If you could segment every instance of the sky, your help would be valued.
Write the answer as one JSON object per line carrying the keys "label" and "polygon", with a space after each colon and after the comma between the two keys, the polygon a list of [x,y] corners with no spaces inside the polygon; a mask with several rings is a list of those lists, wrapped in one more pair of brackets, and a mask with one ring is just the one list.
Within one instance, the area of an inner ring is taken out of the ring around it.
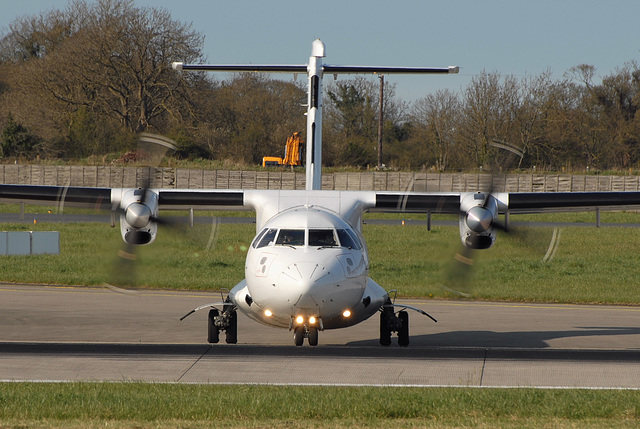
{"label": "sky", "polygon": [[[367,1],[333,0],[312,1],[296,0],[135,0],[135,5],[159,7],[168,10],[174,20],[192,24],[192,28],[205,36],[204,51],[209,63],[230,64],[306,64],[310,55],[312,41],[319,37],[326,45],[326,64],[357,65],[446,67],[454,64],[461,67],[459,75],[410,76],[392,75],[384,79],[396,85],[396,95],[402,100],[413,101],[444,88],[457,92],[462,91],[478,73],[492,72],[524,78],[549,71],[559,80],[572,67],[582,64],[595,65],[598,77],[606,76],[630,61],[640,61],[640,0],[618,0],[611,2],[584,0],[467,0],[431,1],[427,0]],[[4,34],[8,25],[18,17],[67,7],[67,0],[3,0],[0,17],[0,31]]]}

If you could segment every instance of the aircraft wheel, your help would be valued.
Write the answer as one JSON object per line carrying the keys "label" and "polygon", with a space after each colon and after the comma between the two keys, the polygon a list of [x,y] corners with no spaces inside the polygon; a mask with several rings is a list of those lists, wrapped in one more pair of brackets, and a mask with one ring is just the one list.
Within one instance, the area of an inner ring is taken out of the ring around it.
{"label": "aircraft wheel", "polygon": [[389,317],[389,311],[384,308],[380,315],[380,344],[384,346],[389,346],[391,343],[391,330],[389,327],[390,322]]}
{"label": "aircraft wheel", "polygon": [[237,344],[237,311],[233,310],[230,315],[229,325],[226,329],[226,344]]}
{"label": "aircraft wheel", "polygon": [[309,328],[308,341],[310,346],[317,346],[318,344],[318,339],[319,333],[318,328],[314,327],[310,327],[312,328]]}
{"label": "aircraft wheel", "polygon": [[294,344],[297,346],[302,346],[304,341],[304,327],[302,326],[298,326],[294,328]]}
{"label": "aircraft wheel", "polygon": [[208,317],[208,343],[219,343],[219,329],[215,323],[215,319],[219,314],[218,309],[210,309]]}
{"label": "aircraft wheel", "polygon": [[409,346],[409,314],[405,311],[400,311],[398,315],[401,322],[401,325],[398,331],[398,344],[401,346]]}

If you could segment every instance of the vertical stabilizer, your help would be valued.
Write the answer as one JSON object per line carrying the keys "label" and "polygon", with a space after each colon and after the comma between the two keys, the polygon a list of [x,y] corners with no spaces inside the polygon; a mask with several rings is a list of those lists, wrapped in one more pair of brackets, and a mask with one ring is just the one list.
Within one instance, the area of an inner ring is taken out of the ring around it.
{"label": "vertical stabilizer", "polygon": [[376,66],[356,66],[324,65],[322,60],[325,56],[325,44],[319,39],[315,39],[312,44],[311,56],[308,65],[266,64],[233,65],[229,64],[186,64],[179,62],[174,62],[172,66],[174,70],[193,70],[227,72],[253,72],[276,73],[308,73],[308,96],[306,146],[306,190],[320,190],[322,186],[322,81],[324,72],[335,75],[342,74],[454,74],[459,72],[459,67],[451,66],[443,68]]}
{"label": "vertical stabilizer", "polygon": [[320,39],[316,39],[312,45],[312,52],[308,66],[308,95],[307,128],[306,165],[306,190],[320,190],[322,186],[322,89],[323,66],[322,59],[325,56],[325,45]]}

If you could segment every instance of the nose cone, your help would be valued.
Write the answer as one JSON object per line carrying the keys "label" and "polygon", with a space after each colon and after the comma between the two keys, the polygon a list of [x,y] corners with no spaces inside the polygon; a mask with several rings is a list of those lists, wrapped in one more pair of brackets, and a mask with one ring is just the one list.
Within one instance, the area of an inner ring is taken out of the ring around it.
{"label": "nose cone", "polygon": [[493,217],[492,213],[488,210],[482,207],[477,206],[470,209],[467,213],[466,223],[470,229],[476,232],[483,232],[488,230],[491,226],[493,222]]}
{"label": "nose cone", "polygon": [[136,203],[131,203],[127,208],[125,216],[126,220],[128,224],[135,228],[142,228],[148,225],[150,221],[152,215],[151,210],[146,204]]}
{"label": "nose cone", "polygon": [[322,290],[327,286],[332,286],[336,283],[334,277],[329,269],[325,265],[314,262],[297,262],[289,265],[282,272],[279,279],[279,286],[280,290],[283,294],[287,295],[293,305],[298,308],[317,308],[322,297]]}

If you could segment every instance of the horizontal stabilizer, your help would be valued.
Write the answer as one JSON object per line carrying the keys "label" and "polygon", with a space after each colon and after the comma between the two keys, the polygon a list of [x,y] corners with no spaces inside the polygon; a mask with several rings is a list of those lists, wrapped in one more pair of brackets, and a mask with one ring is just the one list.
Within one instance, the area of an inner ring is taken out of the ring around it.
{"label": "horizontal stabilizer", "polygon": [[[455,66],[450,66],[446,68],[418,67],[366,66],[339,65],[322,65],[322,72],[333,74],[454,74],[459,72],[459,67]],[[225,72],[256,72],[279,73],[307,73],[308,69],[307,65],[267,64],[252,64],[244,65],[222,64],[217,65],[213,64],[185,64],[181,62],[174,62],[171,67],[176,70],[212,71]]]}
{"label": "horizontal stabilizer", "polygon": [[459,72],[459,67],[455,66],[451,66],[446,68],[420,67],[398,67],[376,66],[361,66],[339,65],[323,65],[323,70],[325,73],[336,74],[454,74]]}
{"label": "horizontal stabilizer", "polygon": [[222,64],[218,65],[210,64],[185,64],[181,62],[174,62],[171,67],[175,70],[213,71],[224,72],[256,72],[279,73],[307,73],[307,65],[281,65],[275,64],[271,65],[265,64],[252,64],[244,65]]}

